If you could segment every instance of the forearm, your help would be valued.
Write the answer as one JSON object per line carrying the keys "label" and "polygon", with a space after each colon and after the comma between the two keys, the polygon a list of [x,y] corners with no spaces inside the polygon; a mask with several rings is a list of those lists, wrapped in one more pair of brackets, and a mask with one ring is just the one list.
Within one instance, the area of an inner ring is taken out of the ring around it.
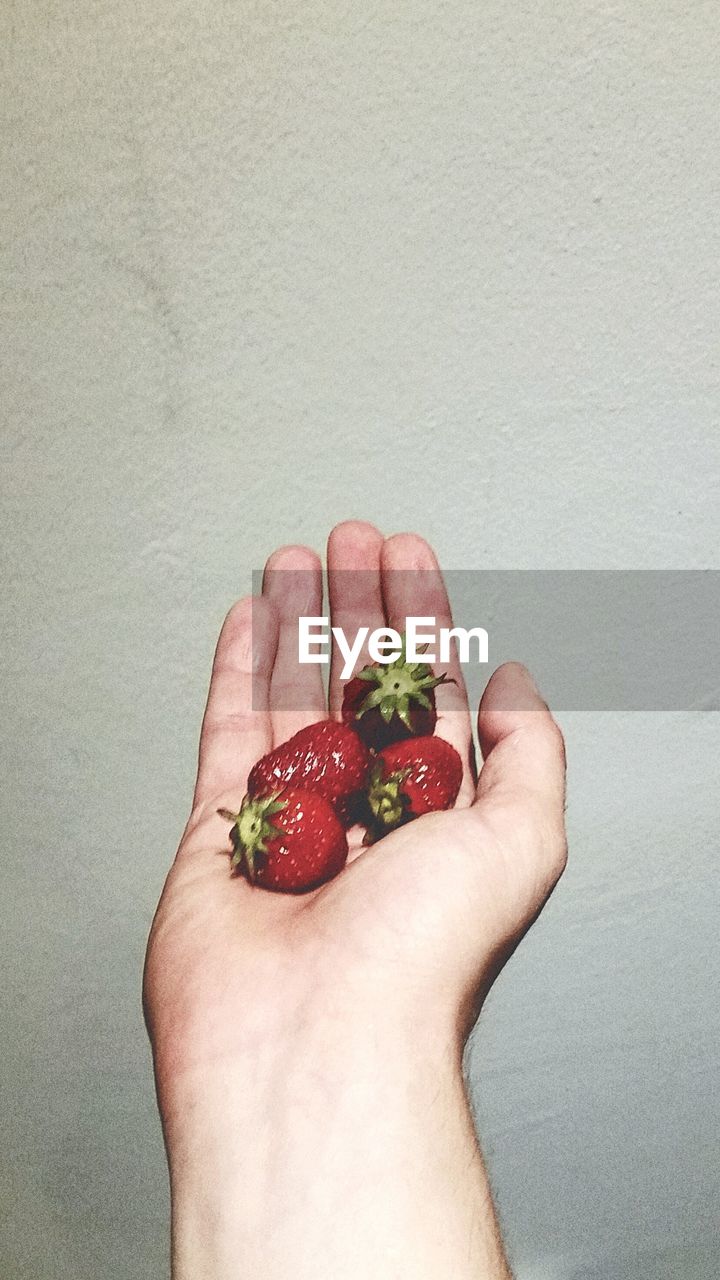
{"label": "forearm", "polygon": [[368,1280],[508,1280],[509,1274],[457,1062],[436,1062],[385,1046],[370,1055],[366,1045],[354,1055],[324,1046],[279,1058],[269,1073],[266,1064],[243,1089],[242,1080],[227,1081],[234,1098],[214,1115],[211,1098],[197,1105],[193,1119],[171,1151],[174,1280]]}

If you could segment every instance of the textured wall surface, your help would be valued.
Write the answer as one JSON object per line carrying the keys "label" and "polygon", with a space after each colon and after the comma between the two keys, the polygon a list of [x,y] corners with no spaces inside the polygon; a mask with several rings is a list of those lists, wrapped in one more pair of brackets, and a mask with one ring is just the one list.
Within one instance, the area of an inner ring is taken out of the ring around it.
{"label": "textured wall surface", "polygon": [[[211,650],[224,612],[275,544],[303,539],[320,547],[332,522],[353,515],[427,534],[447,567],[717,567],[720,541],[718,107],[720,20],[711,0],[610,0],[353,4],[345,0],[167,0],[119,5],[108,0],[7,2],[0,16],[3,438],[2,796],[0,1274],[8,1280],[147,1280],[166,1274],[166,1179],[139,1003],[141,960],[151,913],[185,815]],[[717,815],[720,715],[569,715],[571,867],[548,911],[497,984],[470,1056],[475,1106],[519,1280],[710,1280],[717,1275],[718,1096]]]}

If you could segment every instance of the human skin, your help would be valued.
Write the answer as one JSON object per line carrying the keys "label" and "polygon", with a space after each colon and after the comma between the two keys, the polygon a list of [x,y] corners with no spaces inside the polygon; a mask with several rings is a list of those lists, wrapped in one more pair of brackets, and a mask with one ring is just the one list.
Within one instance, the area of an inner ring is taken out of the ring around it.
{"label": "human skin", "polygon": [[[230,874],[228,825],[217,809],[238,810],[249,770],[261,755],[301,726],[328,715],[318,666],[297,667],[297,616],[322,614],[321,563],[307,547],[285,547],[269,558],[260,598],[242,601],[229,612],[218,643],[200,744],[198,775],[192,811],[161,897],[147,948],[144,999],[170,1173],[173,1280],[440,1280],[504,1280],[510,1275],[461,1072],[464,1045],[495,977],[548,898],[565,864],[563,739],[525,668],[509,663],[494,672],[480,704],[477,733],[484,762],[476,784],[469,708],[458,663],[447,668],[454,681],[437,687],[438,731],[458,748],[466,768],[456,809],[422,817],[364,849],[359,828],[351,832],[349,864],[333,881],[303,896],[271,893]],[[350,636],[359,625],[398,627],[407,614],[434,616],[438,626],[452,626],[447,598],[431,547],[414,534],[384,538],[373,526],[353,520],[332,530],[327,551],[331,620]],[[342,697],[338,661],[332,662],[328,711],[337,717]]]}

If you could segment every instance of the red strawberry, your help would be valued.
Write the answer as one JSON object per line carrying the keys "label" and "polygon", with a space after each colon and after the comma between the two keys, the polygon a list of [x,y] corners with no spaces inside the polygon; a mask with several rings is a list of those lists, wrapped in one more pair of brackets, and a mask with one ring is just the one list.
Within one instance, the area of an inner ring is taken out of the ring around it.
{"label": "red strawberry", "polygon": [[261,758],[250,772],[247,789],[251,796],[262,795],[288,784],[310,790],[326,798],[334,807],[344,825],[352,825],[358,798],[365,788],[370,764],[370,756],[364,744],[349,726],[335,721],[325,720],[310,725],[300,730],[288,740]]}
{"label": "red strawberry", "polygon": [[389,664],[373,664],[365,667],[345,684],[342,711],[342,720],[352,726],[368,746],[378,750],[395,741],[432,734],[437,720],[434,688],[448,680],[447,675],[434,676],[430,665],[418,661],[408,662],[405,656],[404,639],[403,648],[399,657]]}
{"label": "red strawberry", "polygon": [[238,867],[250,882],[275,891],[298,893],[314,888],[335,876],[345,864],[349,848],[345,832],[331,804],[320,794],[294,787],[289,787],[266,796],[253,798],[246,795],[238,815],[220,809],[221,816],[233,822],[231,837],[234,848],[232,867]]}
{"label": "red strawberry", "polygon": [[381,751],[371,771],[368,798],[373,835],[377,836],[412,819],[427,813],[451,808],[457,797],[462,779],[462,762],[456,749],[438,736],[425,736],[390,744]]}

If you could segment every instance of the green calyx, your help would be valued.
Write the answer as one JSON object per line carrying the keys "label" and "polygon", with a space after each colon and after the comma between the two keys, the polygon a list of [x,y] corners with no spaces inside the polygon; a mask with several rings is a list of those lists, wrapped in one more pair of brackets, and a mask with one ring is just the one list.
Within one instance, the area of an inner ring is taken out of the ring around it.
{"label": "green calyx", "polygon": [[410,768],[395,771],[385,776],[383,763],[379,760],[371,769],[368,793],[368,804],[374,820],[380,829],[390,829],[400,824],[406,812],[406,800],[402,791],[402,784],[411,772]]}
{"label": "green calyx", "polygon": [[279,800],[277,792],[267,796],[252,798],[246,794],[239,811],[236,815],[225,809],[219,810],[220,815],[233,823],[231,838],[234,848],[231,866],[240,868],[252,883],[255,878],[255,864],[258,856],[262,857],[268,854],[267,841],[284,833],[273,820],[285,807],[286,802]]}
{"label": "green calyx", "polygon": [[408,662],[406,656],[406,638],[403,633],[401,654],[391,664],[367,666],[358,673],[358,678],[373,686],[357,710],[355,718],[360,719],[366,712],[377,707],[384,722],[388,724],[395,713],[409,731],[414,728],[410,718],[411,704],[416,704],[430,710],[432,705],[427,695],[429,691],[442,683],[449,682],[447,675],[435,676],[430,665],[419,661]]}

